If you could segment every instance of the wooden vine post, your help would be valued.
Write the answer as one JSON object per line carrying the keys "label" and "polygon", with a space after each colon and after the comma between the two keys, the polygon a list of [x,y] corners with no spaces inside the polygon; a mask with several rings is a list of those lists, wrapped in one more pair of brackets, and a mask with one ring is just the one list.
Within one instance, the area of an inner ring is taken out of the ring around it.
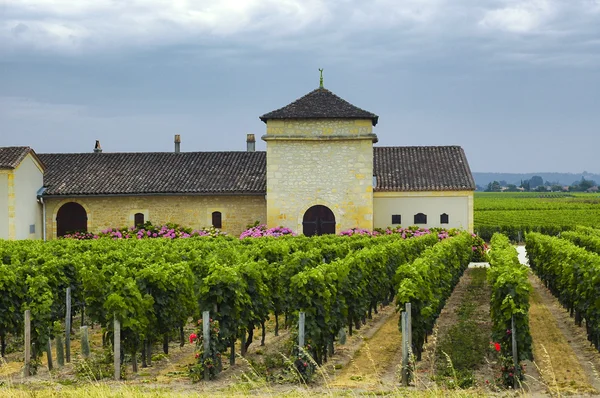
{"label": "wooden vine post", "polygon": [[[206,360],[210,353],[210,315],[209,311],[203,311],[203,350],[204,348],[203,360]],[[207,381],[210,379],[209,369],[205,366],[204,373],[204,380]]]}
{"label": "wooden vine post", "polygon": [[31,311],[26,309],[24,316],[24,340],[25,345],[24,360],[24,376],[26,377],[30,376],[31,347]]}
{"label": "wooden vine post", "polygon": [[514,319],[514,314],[511,317],[511,327],[512,349],[513,363],[514,367],[513,378],[513,387],[515,390],[518,386],[518,379],[517,375],[521,373],[518,367],[519,366],[518,355],[517,345],[516,330]]}
{"label": "wooden vine post", "polygon": [[409,359],[410,361],[410,357],[413,353],[412,340],[412,319],[411,315],[412,311],[411,304],[410,302],[405,304],[405,310],[407,314],[407,338],[409,353]]}
{"label": "wooden vine post", "polygon": [[83,325],[80,329],[81,333],[81,348],[82,356],[87,359],[90,355],[90,348],[88,332],[88,327]]}
{"label": "wooden vine post", "polygon": [[405,310],[401,314],[402,343],[402,362],[401,377],[402,385],[408,386],[409,382],[409,375],[408,370],[409,360],[408,337],[408,333],[407,314]]}
{"label": "wooden vine post", "polygon": [[298,340],[298,344],[300,349],[303,349],[305,345],[305,313],[300,311],[299,316],[299,321]]}
{"label": "wooden vine post", "polygon": [[120,378],[120,364],[121,366],[120,359],[121,355],[120,354],[120,337],[121,332],[120,327],[120,323],[115,313],[114,318],[114,342],[113,346],[114,358],[114,379],[118,381]]}
{"label": "wooden vine post", "polygon": [[57,362],[59,366],[60,367],[64,366],[65,362],[64,346],[61,334],[57,334],[55,338],[56,352]]}
{"label": "wooden vine post", "polygon": [[66,362],[69,363],[70,361],[70,343],[71,321],[71,287],[68,287],[66,291],[66,305],[65,328],[65,344]]}
{"label": "wooden vine post", "polygon": [[47,344],[46,350],[48,366],[49,371],[53,370],[53,363],[52,352],[51,341],[49,337]]}

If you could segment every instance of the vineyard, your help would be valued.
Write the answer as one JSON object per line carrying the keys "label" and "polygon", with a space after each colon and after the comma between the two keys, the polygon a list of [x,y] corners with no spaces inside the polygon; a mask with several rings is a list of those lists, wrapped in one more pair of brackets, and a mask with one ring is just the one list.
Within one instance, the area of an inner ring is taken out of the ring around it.
{"label": "vineyard", "polygon": [[484,240],[489,240],[496,231],[504,234],[514,241],[523,240],[526,232],[532,231],[547,234],[556,234],[562,231],[573,229],[576,225],[587,226],[600,225],[600,196],[596,194],[574,193],[486,193],[476,192],[474,203],[474,222],[475,230]]}
{"label": "vineyard", "polygon": [[[166,356],[183,355],[184,370],[170,373],[184,375],[188,383],[223,383],[220,388],[228,388],[241,362],[251,365],[251,383],[301,384],[319,389],[333,376],[335,388],[398,388],[405,382],[427,391],[442,387],[442,396],[457,388],[490,393],[516,387],[539,393],[557,387],[541,363],[539,375],[530,361],[540,362],[540,345],[570,364],[565,377],[558,370],[555,379],[578,377],[573,393],[596,391],[577,363],[577,354],[564,352],[573,338],[557,332],[552,341],[545,337],[555,326],[538,324],[556,315],[540,315],[540,288],[506,235],[493,234],[487,254],[482,239],[462,231],[405,231],[376,236],[360,233],[314,237],[274,236],[240,239],[218,235],[172,239],[123,239],[115,237],[85,240],[65,239],[49,242],[27,241],[0,241],[0,331],[2,358],[12,358],[23,346],[24,312],[31,318],[31,373],[42,372],[50,363],[50,341],[57,354],[75,320],[93,328],[93,336],[100,338],[91,357],[107,371],[94,371],[94,379],[112,378],[112,363],[123,365],[119,378],[135,379]],[[600,312],[595,275],[600,271],[600,230],[580,226],[557,237],[530,232],[526,237],[531,269],[573,317],[572,327],[582,326],[589,341],[598,350],[600,343]],[[402,349],[404,317],[397,313],[410,307],[410,344]],[[81,346],[74,367],[81,368],[81,356],[90,357]],[[65,318],[67,289],[72,300],[71,312]],[[471,261],[487,261],[485,268],[468,268]],[[408,368],[402,367],[405,350],[410,357]],[[117,334],[120,354],[112,356]],[[400,368],[409,372],[408,379],[401,378]],[[535,385],[530,379],[543,379],[546,384]],[[424,373],[439,386],[430,387]],[[559,343],[563,354],[552,350]]]}
{"label": "vineyard", "polygon": [[[284,327],[297,323],[298,312],[306,313],[306,349],[319,366],[333,353],[333,344],[340,330],[347,326],[349,334],[395,297],[395,281],[402,264],[410,264],[422,254],[427,258],[429,246],[433,257],[453,253],[448,273],[455,282],[470,260],[474,237],[464,233],[437,245],[438,241],[447,237],[446,233],[431,233],[405,240],[397,234],[374,238],[369,236],[304,238],[253,239],[211,238],[128,240],[62,240],[46,243],[31,241],[12,242],[0,241],[1,272],[0,331],[3,356],[8,336],[19,334],[23,327],[23,310],[31,310],[32,326],[33,358],[40,358],[49,339],[53,338],[65,313],[65,292],[70,286],[74,303],[71,315],[83,314],[89,323],[99,325],[105,330],[104,344],[111,340],[113,320],[120,320],[123,351],[131,356],[133,371],[137,370],[136,359],[141,352],[144,365],[152,347],[162,341],[165,348],[172,331],[182,329],[189,319],[199,319],[205,309],[219,323],[219,330],[216,350],[221,353],[229,349],[231,363],[235,362],[235,342],[242,339],[242,355],[253,341],[255,328],[262,328],[264,341],[265,323],[270,316],[274,316],[276,336],[282,322]],[[436,303],[432,316],[441,304]]]}

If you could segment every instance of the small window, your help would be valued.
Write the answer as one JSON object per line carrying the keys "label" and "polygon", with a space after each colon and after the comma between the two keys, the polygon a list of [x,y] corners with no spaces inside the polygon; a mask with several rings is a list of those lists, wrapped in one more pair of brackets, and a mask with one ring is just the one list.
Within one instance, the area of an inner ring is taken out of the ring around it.
{"label": "small window", "polygon": [[440,215],[440,223],[443,224],[448,224],[449,222],[449,218],[448,214],[444,213]]}
{"label": "small window", "polygon": [[29,227],[30,234],[35,234],[35,224],[31,224]]}
{"label": "small window", "polygon": [[135,227],[142,226],[145,224],[145,217],[143,213],[136,213],[134,216],[134,225]]}
{"label": "small window", "polygon": [[401,215],[392,215],[392,224],[401,224]]}
{"label": "small window", "polygon": [[427,215],[426,215],[422,213],[419,213],[414,216],[414,224],[426,224],[427,222]]}
{"label": "small window", "polygon": [[217,211],[212,213],[212,226],[215,228],[222,228],[222,213]]}

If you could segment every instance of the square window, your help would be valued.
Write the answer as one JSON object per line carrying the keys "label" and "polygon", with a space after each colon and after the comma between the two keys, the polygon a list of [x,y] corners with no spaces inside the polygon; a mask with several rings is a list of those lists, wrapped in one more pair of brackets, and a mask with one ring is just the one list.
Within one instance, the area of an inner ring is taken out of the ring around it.
{"label": "square window", "polygon": [[392,215],[392,224],[401,224],[401,215]]}

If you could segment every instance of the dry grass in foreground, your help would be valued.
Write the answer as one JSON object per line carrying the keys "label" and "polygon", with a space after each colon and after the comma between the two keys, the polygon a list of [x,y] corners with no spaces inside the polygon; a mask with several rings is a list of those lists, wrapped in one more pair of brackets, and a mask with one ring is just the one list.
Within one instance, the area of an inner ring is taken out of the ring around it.
{"label": "dry grass in foreground", "polygon": [[553,394],[592,393],[597,392],[589,383],[588,378],[575,353],[556,323],[555,318],[548,307],[544,304],[540,295],[534,288],[530,297],[530,308],[529,315],[530,329],[533,341],[533,354],[545,383]]}
{"label": "dry grass in foreground", "polygon": [[332,386],[341,387],[351,387],[373,385],[380,384],[383,373],[398,354],[401,349],[401,334],[398,330],[398,315],[392,314],[375,334],[371,338],[367,340],[347,365],[331,384]]}
{"label": "dry grass in foreground", "polygon": [[[280,391],[270,392],[254,391],[243,393],[229,391],[219,392],[179,391],[175,391],[163,388],[159,389],[146,388],[138,386],[99,384],[93,384],[74,387],[51,383],[47,383],[43,385],[11,387],[0,387],[0,395],[4,398],[77,398],[81,397],[100,398],[126,398],[149,397],[157,398],[178,397],[219,397],[223,396],[230,397],[268,397],[305,398],[309,396],[335,397],[340,396],[348,397],[371,396],[378,395],[377,392],[361,393],[350,391],[316,391],[302,388],[297,390],[285,392]],[[460,397],[468,398],[486,396],[480,391],[459,391],[438,390],[420,391],[400,389],[384,393],[388,397],[413,397],[417,398]]]}

